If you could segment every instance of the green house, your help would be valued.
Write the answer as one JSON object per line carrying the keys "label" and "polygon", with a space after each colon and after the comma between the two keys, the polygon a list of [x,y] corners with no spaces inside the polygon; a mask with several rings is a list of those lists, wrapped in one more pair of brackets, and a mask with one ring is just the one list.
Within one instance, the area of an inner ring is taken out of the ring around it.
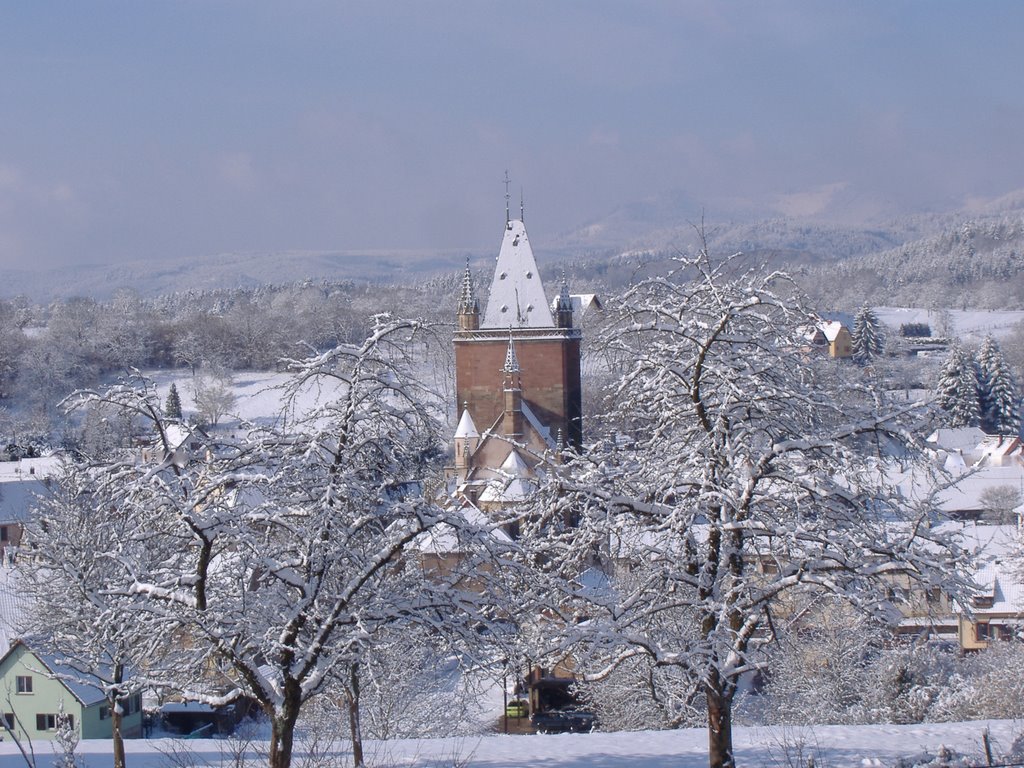
{"label": "green house", "polygon": [[[112,738],[112,724],[109,708],[101,691],[76,679],[73,672],[57,664],[54,658],[31,650],[23,641],[16,641],[0,660],[0,711],[7,724],[20,738],[26,736],[33,741],[52,740],[56,735],[58,713],[62,711],[71,717],[73,725],[82,739],[101,738]],[[122,724],[122,733],[125,738],[140,737],[142,730],[141,695],[137,694],[130,699]]]}

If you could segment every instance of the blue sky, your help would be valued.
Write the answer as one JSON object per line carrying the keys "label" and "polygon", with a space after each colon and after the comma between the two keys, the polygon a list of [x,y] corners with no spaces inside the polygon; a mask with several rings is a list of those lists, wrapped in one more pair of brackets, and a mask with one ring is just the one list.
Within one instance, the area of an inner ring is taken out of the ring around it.
{"label": "blue sky", "polygon": [[508,167],[516,198],[523,186],[532,238],[538,245],[633,200],[671,192],[679,198],[681,220],[704,208],[710,219],[786,215],[865,221],[907,212],[942,210],[1024,188],[1024,44],[1024,2],[993,2],[573,2],[274,2],[218,0],[0,1],[0,266],[194,257],[228,251],[498,247],[504,202],[501,178]]}

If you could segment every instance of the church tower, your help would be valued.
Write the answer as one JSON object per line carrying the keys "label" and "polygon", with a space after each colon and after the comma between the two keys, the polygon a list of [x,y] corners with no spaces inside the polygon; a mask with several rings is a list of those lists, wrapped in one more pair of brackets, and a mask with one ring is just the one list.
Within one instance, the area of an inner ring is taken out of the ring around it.
{"label": "church tower", "polygon": [[560,440],[577,449],[582,445],[581,331],[573,322],[572,305],[564,278],[552,313],[539,273],[523,219],[509,219],[508,212],[485,310],[481,314],[467,264],[458,305],[458,326],[454,337],[456,376],[456,405],[477,428],[506,436],[516,442],[529,442],[514,435],[529,431],[538,432],[548,446],[557,446]]}

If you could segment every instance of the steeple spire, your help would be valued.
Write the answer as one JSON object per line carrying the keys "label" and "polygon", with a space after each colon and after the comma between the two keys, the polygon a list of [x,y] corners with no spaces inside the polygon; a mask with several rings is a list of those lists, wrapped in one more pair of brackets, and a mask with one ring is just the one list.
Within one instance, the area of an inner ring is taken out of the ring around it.
{"label": "steeple spire", "polygon": [[572,301],[564,268],[562,274],[562,283],[560,292],[555,305],[555,319],[558,328],[571,328],[573,324],[573,318]]}
{"label": "steeple spire", "polygon": [[520,374],[520,366],[516,353],[511,326],[509,332],[509,343],[503,370],[504,376],[503,390],[504,400],[504,410],[503,433],[508,437],[520,440],[523,434],[522,389]]}
{"label": "steeple spire", "polygon": [[468,257],[463,277],[460,296],[457,309],[459,330],[477,330],[479,326],[479,303],[476,297]]}
{"label": "steeple spire", "polygon": [[475,312],[479,313],[479,304],[475,294],[470,266],[469,258],[467,257],[465,270],[463,276],[460,296],[458,310],[460,314],[466,314]]}
{"label": "steeple spire", "polygon": [[521,372],[515,349],[511,325],[509,331],[509,342],[503,371],[507,376],[513,374],[517,375]]}
{"label": "steeple spire", "polygon": [[510,224],[510,198],[509,189],[510,181],[508,171],[506,168],[504,181],[505,187],[506,215],[506,225]]}

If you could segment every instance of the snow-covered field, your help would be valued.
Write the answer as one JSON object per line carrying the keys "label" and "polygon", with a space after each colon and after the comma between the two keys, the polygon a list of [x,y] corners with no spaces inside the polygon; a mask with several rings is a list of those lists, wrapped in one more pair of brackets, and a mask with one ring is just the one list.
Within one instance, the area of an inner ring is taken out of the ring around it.
{"label": "snow-covered field", "polygon": [[[528,765],[549,768],[696,768],[707,765],[705,731],[700,728],[674,731],[512,736],[498,735],[475,738],[393,741],[367,744],[367,759],[371,766],[454,766],[498,768],[523,768]],[[917,756],[926,750],[934,755],[942,745],[975,758],[973,765],[985,765],[981,741],[983,730],[988,727],[996,754],[1005,754],[1024,724],[1010,721],[983,721],[962,723],[870,726],[823,726],[815,728],[737,728],[735,734],[737,763],[742,766],[806,766],[810,756],[818,768],[891,766],[901,757]],[[140,740],[127,742],[129,768],[156,768],[234,764],[239,743],[228,740]],[[109,741],[92,740],[80,743],[78,752],[85,766],[95,768],[111,765]],[[4,768],[24,763],[11,743],[0,743],[0,763]],[[349,765],[347,744],[338,743],[332,765]],[[253,759],[259,764],[260,748],[266,745],[249,744]],[[37,744],[38,757],[49,756],[51,746]],[[53,765],[49,757],[38,764]]]}
{"label": "snow-covered field", "polygon": [[875,307],[874,309],[880,321],[893,328],[898,329],[900,325],[908,323],[926,323],[931,326],[935,335],[940,335],[941,322],[940,311],[948,313],[958,336],[966,342],[981,342],[986,336],[990,335],[998,339],[1008,334],[1019,324],[1024,321],[1024,311],[972,310],[933,310],[916,308]]}

